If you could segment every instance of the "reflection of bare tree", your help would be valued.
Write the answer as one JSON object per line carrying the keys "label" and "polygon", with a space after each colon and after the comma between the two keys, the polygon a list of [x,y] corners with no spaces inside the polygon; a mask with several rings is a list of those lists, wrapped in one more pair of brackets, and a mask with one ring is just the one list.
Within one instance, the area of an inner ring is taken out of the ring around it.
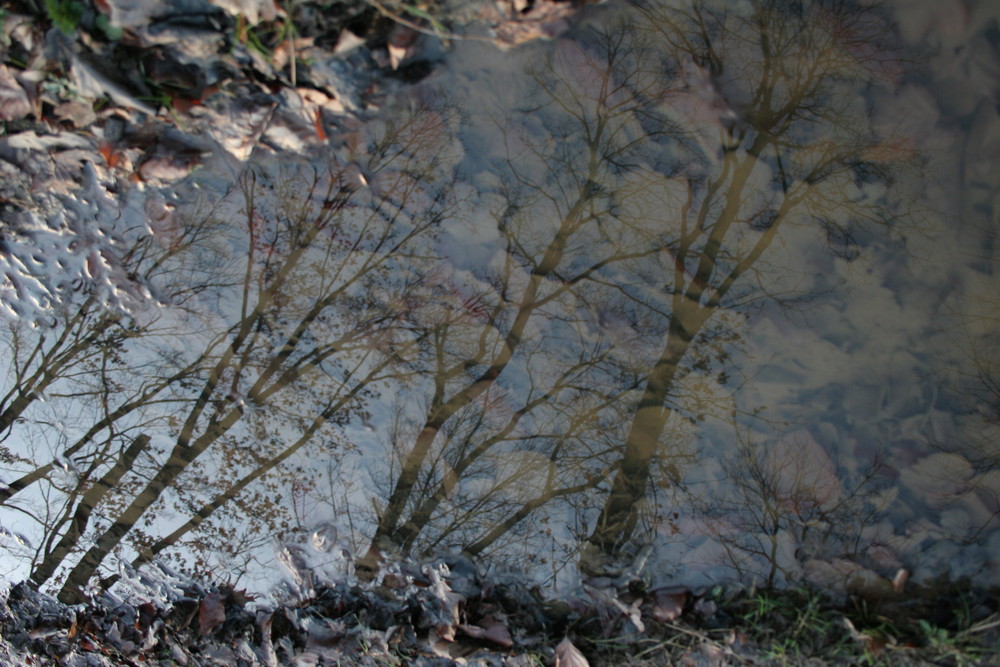
{"label": "reflection of bare tree", "polygon": [[[171,217],[169,205],[152,192],[145,200],[148,221],[134,219],[127,200],[112,201],[89,172],[84,195],[67,203],[68,227],[80,232],[70,247],[83,257],[84,270],[74,278],[72,257],[54,252],[47,260],[64,268],[66,276],[52,268],[51,283],[61,299],[48,310],[52,322],[37,326],[24,321],[10,323],[5,341],[11,354],[6,357],[12,386],[0,403],[4,437],[18,452],[13,479],[0,490],[0,503],[45,527],[35,560],[56,560],[66,555],[86,528],[96,507],[114,495],[114,487],[147,447],[150,438],[140,432],[155,419],[150,413],[172,402],[168,390],[196,374],[199,363],[159,352],[157,346],[176,333],[161,314],[152,308],[154,298],[181,312],[204,289],[209,277],[198,267],[185,265],[219,228],[212,220],[172,228],[167,234],[149,234],[148,227],[163,232]],[[100,245],[86,234],[108,240]]]}
{"label": "reflection of bare tree", "polygon": [[[876,14],[830,0],[803,7],[762,1],[731,12],[700,3],[685,7],[645,5],[623,23],[564,43],[546,68],[533,72],[538,94],[510,121],[498,181],[483,194],[502,251],[490,265],[462,271],[431,260],[434,226],[451,212],[447,166],[436,159],[449,131],[446,113],[424,109],[387,124],[364,152],[350,139],[354,163],[254,165],[204,223],[179,228],[206,231],[162,263],[180,277],[197,264],[204,283],[187,305],[185,325],[200,322],[191,343],[163,347],[146,368],[139,333],[69,318],[62,338],[24,345],[18,332],[16,374],[24,384],[6,397],[0,424],[9,429],[28,398],[75,363],[74,355],[120,330],[88,372],[89,391],[99,405],[63,453],[82,462],[78,480],[56,480],[52,466],[38,459],[0,494],[7,501],[46,480],[63,504],[38,522],[48,529],[32,575],[37,582],[65,581],[63,597],[71,600],[113,553],[129,554],[137,565],[180,544],[231,554],[292,524],[282,493],[308,493],[313,480],[291,466],[309,450],[333,462],[346,445],[335,429],[360,413],[386,383],[405,388],[420,414],[393,434],[387,497],[376,505],[375,547],[414,551],[457,545],[476,555],[543,524],[546,508],[569,506],[596,523],[575,529],[600,561],[633,539],[653,490],[680,477],[681,449],[671,434],[715,411],[727,378],[720,370],[744,323],[739,307],[793,293],[776,276],[789,274],[767,259],[794,226],[819,227],[844,255],[853,256],[852,232],[861,222],[889,223],[884,199],[894,162],[908,152],[869,127],[860,87],[876,84],[885,60],[877,45],[883,26]],[[744,496],[765,499],[745,520],[766,535],[834,523],[847,505],[816,498],[794,458],[777,465],[747,450],[733,479]],[[738,544],[775,561],[773,543]],[[169,510],[176,514],[168,528],[155,521]],[[177,324],[165,320],[159,330],[165,339]]]}
{"label": "reflection of bare tree", "polygon": [[[51,328],[20,321],[7,324],[8,362],[11,386],[0,401],[0,433],[5,441],[13,433],[15,424],[27,424],[42,417],[32,417],[29,410],[47,400],[56,403],[66,399],[86,399],[101,407],[102,414],[73,442],[66,443],[56,456],[66,462],[96,460],[101,456],[90,451],[105,431],[113,437],[115,425],[154,401],[164,390],[193,373],[198,364],[176,363],[175,359],[154,356],[140,361],[129,358],[137,339],[149,341],[173,334],[147,304],[133,304],[134,313],[112,308],[101,294],[114,286],[96,284],[100,274],[95,271],[89,279],[79,278],[72,282],[74,287],[52,311],[54,324]],[[173,226],[168,239],[141,233],[121,222],[102,232],[107,237],[120,239],[115,259],[116,278],[152,287],[158,300],[181,308],[200,293],[209,279],[203,271],[179,262],[218,230],[213,220]],[[0,490],[2,503],[48,475],[54,467],[49,462],[24,471]],[[171,217],[163,202],[151,196],[147,206],[151,226],[161,226]],[[98,202],[99,211],[108,216],[115,210],[110,200]],[[46,457],[38,451],[31,459],[37,464]],[[56,411],[67,415],[71,408],[61,405]],[[100,221],[83,222],[100,228]],[[108,440],[102,446],[115,448]],[[122,212],[117,220],[127,218]]]}
{"label": "reflection of bare tree", "polygon": [[[217,204],[217,211],[242,222],[219,230],[210,243],[229,252],[211,267],[214,274],[200,298],[208,330],[189,339],[203,342],[201,350],[179,352],[196,370],[171,390],[172,412],[159,418],[167,423],[174,443],[165,451],[139,436],[118,456],[98,457],[92,474],[69,492],[68,527],[58,539],[53,531],[31,577],[43,583],[67,568],[61,596],[72,600],[109,555],[129,545],[138,549],[143,562],[201,525],[209,517],[233,511],[232,504],[256,484],[266,487],[243,526],[221,523],[214,539],[205,532],[188,542],[198,550],[227,541],[232,551],[247,539],[265,539],[282,524],[281,485],[273,482],[288,460],[308,445],[325,442],[335,457],[338,440],[330,426],[344,423],[375,391],[379,383],[408,372],[400,363],[413,352],[420,336],[408,332],[409,295],[425,252],[416,250],[450,204],[444,190],[432,182],[440,172],[437,157],[442,139],[447,139],[447,115],[423,109],[384,127],[384,133],[359,151],[364,177],[332,160],[320,169],[287,161],[276,172],[261,166],[248,170],[230,197]],[[178,510],[191,513],[188,520],[166,537],[156,538],[155,514]],[[69,559],[74,538],[90,533],[94,542],[73,565]]]}
{"label": "reflection of bare tree", "polygon": [[681,114],[703,120],[690,131],[701,156],[698,169],[683,177],[684,203],[666,218],[675,234],[668,245],[673,264],[667,331],[625,439],[612,488],[590,539],[598,553],[612,553],[632,536],[659,446],[660,437],[674,412],[667,404],[687,356],[712,317],[723,308],[768,295],[776,281],[763,274],[765,252],[775,244],[781,231],[796,224],[816,224],[851,253],[851,230],[863,222],[891,223],[890,211],[880,202],[890,166],[906,152],[870,129],[860,88],[876,82],[888,57],[878,49],[887,28],[878,15],[841,2],[814,3],[808,7],[761,2],[744,12],[715,9],[706,2],[687,7],[643,6],[640,28],[668,45],[664,56],[685,80],[683,92],[663,92],[668,100],[676,97]]}
{"label": "reflection of bare tree", "polygon": [[[52,384],[67,377],[70,369],[80,363],[85,355],[105,345],[117,346],[126,333],[113,326],[117,318],[107,314],[94,299],[86,299],[52,335],[35,336],[26,324],[15,322],[8,324],[8,358],[13,381],[11,387],[0,400],[0,432],[6,440],[13,425],[36,400],[47,392]],[[109,329],[116,329],[117,339],[109,337]]]}
{"label": "reflection of bare tree", "polygon": [[[425,353],[428,389],[425,415],[410,444],[394,443],[400,463],[385,506],[380,509],[373,545],[378,549],[390,544],[408,550],[432,522],[431,546],[448,536],[477,554],[547,502],[591,488],[604,479],[599,448],[604,444],[601,419],[635,383],[634,373],[624,371],[615,356],[612,337],[591,328],[596,304],[610,314],[615,301],[629,303],[610,288],[604,296],[586,285],[618,265],[657,253],[655,235],[631,226],[616,213],[623,177],[646,135],[636,135],[636,117],[648,104],[637,95],[655,79],[635,66],[642,55],[609,39],[601,44],[614,67],[592,68],[586,94],[568,98],[558,95],[564,81],[538,74],[541,87],[553,86],[549,102],[563,107],[533,115],[544,125],[508,131],[504,184],[482,197],[502,200],[492,214],[504,251],[501,258],[460,284],[444,279],[435,288],[448,308],[421,313],[429,332]],[[504,464],[516,459],[535,462],[528,469]],[[588,407],[584,398],[592,391],[599,399]],[[621,312],[641,310],[627,305]],[[578,133],[581,122],[589,132]]]}
{"label": "reflection of bare tree", "polygon": [[[845,256],[853,254],[852,229],[864,222],[889,222],[882,201],[890,165],[906,151],[869,129],[858,88],[875,80],[885,59],[871,44],[884,24],[836,3],[817,7],[813,16],[766,4],[742,15],[697,5],[684,10],[647,6],[630,23],[595,32],[562,50],[535,78],[540,96],[508,134],[503,203],[494,216],[506,251],[502,265],[462,286],[460,315],[437,327],[427,354],[431,389],[423,422],[409,446],[394,442],[400,463],[386,506],[380,507],[374,545],[412,548],[421,532],[434,545],[447,536],[476,554],[550,501],[602,485],[614,460],[612,484],[589,540],[598,553],[613,553],[634,535],[656,466],[675,479],[677,451],[660,442],[671,418],[703,419],[718,384],[698,382],[725,360],[740,323],[727,312],[746,303],[788,293],[765,256],[785,228],[817,224]],[[528,454],[537,457],[532,476],[518,468],[509,478],[495,473],[495,458]],[[574,391],[589,391],[612,399],[581,413],[570,401]],[[631,415],[610,428],[593,428],[594,421],[624,409]],[[609,350],[628,340],[627,364],[609,363]],[[507,421],[489,410],[501,395],[507,408]],[[547,345],[530,338],[532,328],[551,337]],[[578,351],[562,359],[555,340]],[[477,536],[474,525],[494,524]],[[587,436],[573,441],[582,422]],[[544,425],[561,423],[546,437]],[[591,326],[602,331],[595,346]],[[608,447],[612,432],[620,444]]]}
{"label": "reflection of bare tree", "polygon": [[767,587],[773,587],[779,575],[793,578],[787,567],[796,566],[799,559],[814,556],[859,557],[869,545],[862,543],[863,528],[875,521],[882,508],[875,499],[876,487],[873,481],[878,467],[869,468],[857,479],[846,482],[822,447],[804,431],[766,444],[745,440],[721,463],[724,476],[716,491],[691,498],[697,510],[717,528],[718,538],[727,552],[731,565],[747,576],[764,576]]}
{"label": "reflection of bare tree", "polygon": [[972,543],[982,538],[989,527],[995,525],[1000,514],[1000,302],[995,297],[995,283],[991,275],[977,276],[971,292],[974,296],[957,315],[961,323],[954,346],[965,358],[964,363],[956,364],[943,378],[948,394],[959,402],[964,412],[961,434],[951,441],[936,443],[939,448],[961,457],[959,461],[967,468],[968,487],[978,498],[980,508],[965,539]]}
{"label": "reflection of bare tree", "polygon": [[584,347],[576,360],[555,368],[551,350],[521,351],[531,372],[517,392],[498,382],[443,427],[412,492],[410,508],[405,522],[393,533],[394,545],[407,552],[419,544],[421,551],[432,552],[446,545],[459,545],[471,556],[528,532],[521,522],[551,501],[593,488],[608,472],[600,469],[601,452],[611,446],[606,434],[615,431],[608,421],[623,393],[613,387],[600,397],[587,392],[596,369],[607,362],[607,350],[601,356]]}

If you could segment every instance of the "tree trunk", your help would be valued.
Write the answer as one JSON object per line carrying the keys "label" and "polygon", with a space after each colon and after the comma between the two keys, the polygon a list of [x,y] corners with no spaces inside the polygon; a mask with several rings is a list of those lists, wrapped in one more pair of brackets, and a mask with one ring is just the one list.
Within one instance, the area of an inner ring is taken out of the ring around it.
{"label": "tree trunk", "polygon": [[135,438],[127,450],[121,453],[116,464],[85,492],[70,520],[68,529],[58,543],[34,569],[30,577],[36,584],[42,584],[50,578],[68,554],[77,544],[88,525],[93,510],[118,483],[123,475],[130,470],[135,460],[150,441],[150,436],[143,434]]}
{"label": "tree trunk", "polygon": [[638,517],[638,509],[645,498],[653,462],[660,446],[660,438],[672,412],[665,404],[673,388],[681,362],[696,335],[714,311],[683,299],[676,299],[665,346],[648,379],[632,422],[609,494],[588,542],[604,554],[611,555],[631,539]]}

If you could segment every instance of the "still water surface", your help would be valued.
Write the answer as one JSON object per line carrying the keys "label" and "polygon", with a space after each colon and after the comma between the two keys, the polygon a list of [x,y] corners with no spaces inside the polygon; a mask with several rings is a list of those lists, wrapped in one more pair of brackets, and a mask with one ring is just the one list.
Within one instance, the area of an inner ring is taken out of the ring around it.
{"label": "still water surface", "polygon": [[[549,585],[570,589],[580,575],[636,573],[653,583],[811,582],[836,588],[909,570],[915,578],[970,576],[980,584],[999,584],[1000,453],[995,252],[998,135],[997,19],[981,2],[874,8],[839,2],[707,2],[596,9],[555,39],[501,51],[481,42],[456,42],[434,73],[361,122],[343,117],[322,149],[287,150],[260,145],[245,158],[210,160],[179,186],[110,196],[94,182],[65,214],[90,235],[9,277],[5,293],[19,317],[3,330],[6,370],[0,417],[5,576],[31,578],[71,599],[89,580],[158,558],[258,586],[274,583],[279,560],[294,573],[304,564],[333,576],[369,572],[385,558],[462,553],[485,565],[515,568]],[[60,290],[37,292],[27,316],[32,272],[71,275]]]}

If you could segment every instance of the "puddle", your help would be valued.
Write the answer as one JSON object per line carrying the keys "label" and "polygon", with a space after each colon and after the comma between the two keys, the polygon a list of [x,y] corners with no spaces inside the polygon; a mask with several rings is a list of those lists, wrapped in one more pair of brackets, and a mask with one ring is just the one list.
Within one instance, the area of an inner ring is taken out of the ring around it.
{"label": "puddle", "polygon": [[243,164],[212,158],[172,191],[154,188],[69,210],[62,226],[43,222],[4,234],[5,300],[15,316],[3,331],[6,379],[1,404],[4,576],[70,589],[154,557],[258,587],[371,570],[386,559],[461,552],[487,567],[512,568],[553,588],[573,590],[580,576],[641,577],[652,585],[811,581],[835,588],[886,585],[903,569],[916,578],[961,577],[996,586],[1000,498],[995,281],[996,17],[983,5],[908,4],[897,11],[798,2],[767,9],[748,2],[594,10],[556,38],[501,51],[480,41],[454,42],[441,66],[364,123],[342,118],[321,147],[281,153],[258,147]]}

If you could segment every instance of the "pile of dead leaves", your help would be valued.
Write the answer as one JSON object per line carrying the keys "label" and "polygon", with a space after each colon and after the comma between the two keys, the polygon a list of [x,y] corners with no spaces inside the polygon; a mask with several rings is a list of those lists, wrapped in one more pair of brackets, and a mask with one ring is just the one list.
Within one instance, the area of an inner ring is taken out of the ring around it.
{"label": "pile of dead leaves", "polygon": [[288,586],[281,598],[257,599],[228,585],[207,585],[157,564],[138,572],[124,570],[112,590],[93,593],[87,604],[69,607],[23,583],[0,593],[0,664],[129,665],[156,662],[185,665],[258,665],[270,667],[289,664],[406,665],[529,665],[541,663],[560,666],[686,664],[769,664],[784,661],[830,664],[875,659],[886,664],[909,664],[921,660],[946,663],[995,659],[1000,630],[1000,598],[994,593],[947,582],[914,589],[910,595],[881,600],[850,599],[846,605],[835,605],[820,591],[691,591],[681,588],[644,590],[640,582],[589,581],[580,598],[551,600],[513,575],[485,576],[468,559],[454,557],[422,564],[388,563],[374,581],[327,581]]}
{"label": "pile of dead leaves", "polygon": [[487,581],[468,560],[455,559],[416,566],[391,565],[375,583],[326,582],[280,603],[263,602],[229,586],[206,586],[161,566],[124,575],[113,590],[94,594],[87,604],[69,607],[23,583],[13,586],[0,600],[0,635],[7,664],[122,665],[168,659],[180,664],[256,665],[317,664],[457,664],[460,660],[477,664],[531,664],[529,656],[559,657],[560,665],[586,665],[586,661],[564,633],[573,620],[596,614],[594,609],[549,604],[536,590],[510,582]]}

